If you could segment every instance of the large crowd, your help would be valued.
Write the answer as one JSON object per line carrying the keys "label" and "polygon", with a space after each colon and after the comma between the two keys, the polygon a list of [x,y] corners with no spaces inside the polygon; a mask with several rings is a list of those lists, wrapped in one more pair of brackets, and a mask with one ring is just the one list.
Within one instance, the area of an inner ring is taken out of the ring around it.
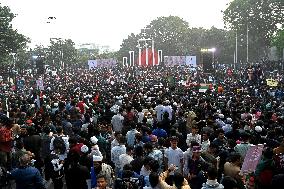
{"label": "large crowd", "polygon": [[[210,73],[204,73],[201,68],[193,69],[185,66],[169,67],[160,66],[121,68],[102,68],[91,70],[80,68],[62,69],[55,74],[51,73],[39,74],[24,71],[11,76],[15,81],[2,77],[0,83],[1,102],[0,107],[0,188],[9,187],[14,180],[17,189],[43,189],[51,182],[53,189],[104,189],[111,188],[180,189],[250,189],[283,188],[284,175],[284,107],[283,72],[276,63],[263,62],[258,64],[244,65],[234,69],[224,65],[218,67]],[[248,150],[254,145],[264,144],[263,151],[255,169],[243,173],[242,166]],[[275,85],[268,85],[266,79],[273,79]],[[205,86],[205,91],[199,90]],[[40,86],[38,80],[44,84]]]}

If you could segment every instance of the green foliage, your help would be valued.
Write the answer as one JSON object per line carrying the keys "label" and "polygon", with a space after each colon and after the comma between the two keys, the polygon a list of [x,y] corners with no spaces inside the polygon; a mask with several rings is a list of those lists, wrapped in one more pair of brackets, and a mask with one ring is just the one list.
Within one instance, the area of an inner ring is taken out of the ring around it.
{"label": "green foliage", "polygon": [[[249,31],[250,44],[253,44],[253,49],[250,48],[251,57],[252,56],[255,58],[259,56],[263,56],[266,52],[268,46],[270,46],[271,38],[277,29],[277,26],[282,24],[284,20],[284,0],[233,0],[229,5],[227,9],[223,12],[224,16],[224,21],[227,28],[233,30],[238,33],[240,39],[245,39],[247,28]],[[243,40],[241,41],[247,41]]]}
{"label": "green foliage", "polygon": [[44,50],[45,58],[47,64],[54,66],[58,68],[62,66],[63,63],[64,65],[64,67],[77,62],[77,51],[75,47],[75,43],[70,39],[64,39],[66,40],[59,38],[54,38],[50,39],[50,46]]}
{"label": "green foliage", "polygon": [[276,46],[277,50],[278,56],[281,57],[283,56],[284,42],[284,29],[281,30],[280,29],[272,39],[272,45],[275,46]]}
{"label": "green foliage", "polygon": [[16,70],[20,71],[24,70],[28,68],[31,68],[33,64],[31,57],[32,57],[32,52],[22,48],[20,49],[19,49],[15,55],[15,60],[14,60],[15,62]]}
{"label": "green foliage", "polygon": [[85,64],[90,60],[96,59],[96,58],[99,54],[99,49],[93,49],[81,48],[77,50],[77,62],[80,64]]}
{"label": "green foliage", "polygon": [[124,39],[121,45],[121,47],[118,52],[118,57],[122,59],[122,57],[129,56],[129,51],[135,51],[136,56],[138,53],[138,47],[137,49],[138,42],[137,44],[138,39],[142,38],[141,37],[138,33],[138,35],[136,35],[133,33],[131,33],[128,37],[127,39]]}
{"label": "green foliage", "polygon": [[21,34],[18,33],[18,31],[13,29],[11,23],[15,16],[10,10],[9,7],[5,6],[1,6],[1,3],[0,6],[0,64],[7,64],[12,62],[12,58],[11,53],[15,53],[20,49],[24,48],[25,47],[28,40],[26,37]]}
{"label": "green foliage", "polygon": [[166,56],[191,55],[195,55],[199,58],[201,48],[210,48],[214,47],[217,49],[216,56],[217,60],[222,63],[233,62],[234,42],[235,38],[233,33],[229,31],[218,29],[214,27],[208,30],[203,28],[190,28],[188,23],[182,19],[176,16],[170,16],[168,17],[159,17],[151,22],[146,28],[143,33],[135,34],[130,34],[127,39],[124,39],[118,52],[120,59],[124,56],[129,56],[129,51],[135,51],[136,56],[138,55],[137,40],[143,38],[149,38],[154,39],[155,43],[155,49],[159,49],[163,50],[163,55]]}
{"label": "green foliage", "polygon": [[185,42],[189,40],[189,25],[187,22],[180,18],[176,16],[171,16],[167,17],[160,17],[152,21],[151,22],[146,28],[149,28],[146,34],[146,38],[149,37],[155,40],[157,50],[158,49],[163,49],[163,51],[164,55],[168,56],[175,55],[184,55],[185,53],[189,53],[190,49],[190,45],[189,45]]}

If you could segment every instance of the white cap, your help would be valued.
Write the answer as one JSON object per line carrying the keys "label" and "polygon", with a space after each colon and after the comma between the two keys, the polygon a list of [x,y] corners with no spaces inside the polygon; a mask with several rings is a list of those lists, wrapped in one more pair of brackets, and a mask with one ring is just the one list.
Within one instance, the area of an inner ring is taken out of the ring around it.
{"label": "white cap", "polygon": [[258,126],[256,126],[255,129],[256,132],[262,132],[262,127]]}
{"label": "white cap", "polygon": [[103,157],[102,159],[102,156],[99,156],[93,155],[93,161],[100,161],[98,162],[102,161]]}
{"label": "white cap", "polygon": [[224,115],[223,114],[219,114],[219,118],[222,119],[224,119]]}
{"label": "white cap", "polygon": [[81,152],[83,153],[87,153],[89,150],[89,148],[85,145],[84,144],[81,148]]}
{"label": "white cap", "polygon": [[91,137],[90,139],[93,144],[97,144],[98,140],[95,136]]}

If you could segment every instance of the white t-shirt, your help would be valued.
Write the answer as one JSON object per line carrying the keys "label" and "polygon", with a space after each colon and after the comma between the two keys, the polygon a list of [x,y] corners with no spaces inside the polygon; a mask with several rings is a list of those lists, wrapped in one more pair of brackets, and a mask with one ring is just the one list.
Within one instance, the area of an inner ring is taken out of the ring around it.
{"label": "white t-shirt", "polygon": [[179,170],[181,167],[181,161],[183,158],[183,151],[179,148],[177,147],[176,149],[172,149],[170,146],[169,148],[165,150],[165,154],[164,155],[168,160],[168,167],[172,164],[176,166]]}
{"label": "white t-shirt", "polygon": [[157,119],[159,122],[162,121],[163,117],[164,110],[164,106],[163,105],[159,105],[155,107],[156,115],[157,115]]}
{"label": "white t-shirt", "polygon": [[168,105],[169,106],[164,106],[164,112],[168,112],[169,116],[169,119],[172,120],[172,116],[173,112],[172,107]]}
{"label": "white t-shirt", "polygon": [[133,157],[127,154],[122,154],[119,156],[120,168],[121,171],[126,164],[130,164],[131,161],[133,161]]}
{"label": "white t-shirt", "polygon": [[198,134],[193,135],[191,132],[190,134],[187,134],[187,137],[186,142],[188,147],[189,147],[192,141],[199,142],[197,143],[201,144],[201,136],[202,135]]}

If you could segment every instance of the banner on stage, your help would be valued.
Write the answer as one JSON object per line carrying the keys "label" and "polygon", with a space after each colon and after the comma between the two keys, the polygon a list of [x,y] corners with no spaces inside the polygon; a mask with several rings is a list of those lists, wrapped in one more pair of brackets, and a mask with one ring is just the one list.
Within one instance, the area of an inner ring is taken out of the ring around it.
{"label": "banner on stage", "polygon": [[91,69],[102,68],[111,68],[116,66],[117,65],[117,61],[114,59],[98,59],[96,60],[88,60],[88,66],[91,71]]}
{"label": "banner on stage", "polygon": [[88,64],[89,70],[94,69],[97,67],[97,61],[95,60],[88,60]]}
{"label": "banner on stage", "polygon": [[43,80],[39,79],[40,80],[36,80],[37,88],[41,90],[44,90],[44,87]]}
{"label": "banner on stage", "polygon": [[186,61],[186,57],[184,56],[165,56],[164,59],[164,64],[169,67],[179,66],[181,65],[185,65]]}
{"label": "banner on stage", "polygon": [[100,68],[108,68],[115,67],[117,63],[118,62],[114,59],[98,59],[96,60],[97,62],[97,67]]}
{"label": "banner on stage", "polygon": [[185,65],[190,67],[195,68],[197,67],[196,56],[165,56],[164,59],[164,64],[169,67],[180,66],[181,66]]}
{"label": "banner on stage", "polygon": [[197,67],[196,56],[186,56],[186,63],[184,63],[188,66],[195,68]]}

